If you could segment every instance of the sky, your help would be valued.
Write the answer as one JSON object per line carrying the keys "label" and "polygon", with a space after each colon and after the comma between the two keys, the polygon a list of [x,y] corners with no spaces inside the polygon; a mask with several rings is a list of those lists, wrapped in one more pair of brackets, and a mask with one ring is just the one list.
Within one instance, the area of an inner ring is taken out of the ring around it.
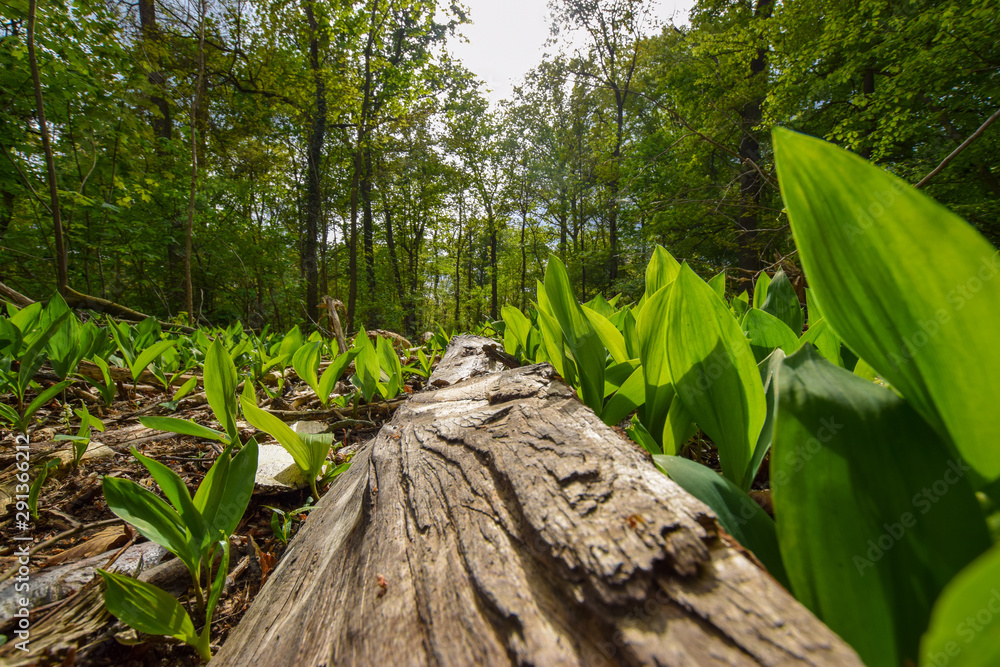
{"label": "sky", "polygon": [[[549,34],[547,0],[462,0],[469,8],[472,25],[462,26],[469,43],[452,43],[451,52],[483,80],[491,91],[490,100],[495,103],[499,100],[510,96],[514,85],[522,79],[525,73],[541,61]],[[661,25],[669,22],[671,18],[679,25],[687,23],[687,15],[695,0],[659,0],[654,13]]]}

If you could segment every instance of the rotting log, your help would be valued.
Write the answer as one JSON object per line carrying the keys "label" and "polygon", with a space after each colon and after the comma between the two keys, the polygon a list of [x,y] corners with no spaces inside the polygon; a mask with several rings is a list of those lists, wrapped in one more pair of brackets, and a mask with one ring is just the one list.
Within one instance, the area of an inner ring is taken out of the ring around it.
{"label": "rotting log", "polygon": [[[486,339],[457,336],[435,375],[452,379],[450,386],[413,395],[359,454],[314,511],[216,659],[219,665],[483,665],[506,664],[569,665],[637,664],[680,665],[860,665],[857,655],[767,574],[728,545],[709,509],[656,470],[645,454],[602,423],[545,364],[492,373],[489,359],[476,360]],[[455,383],[455,365],[465,365],[467,380]]]}

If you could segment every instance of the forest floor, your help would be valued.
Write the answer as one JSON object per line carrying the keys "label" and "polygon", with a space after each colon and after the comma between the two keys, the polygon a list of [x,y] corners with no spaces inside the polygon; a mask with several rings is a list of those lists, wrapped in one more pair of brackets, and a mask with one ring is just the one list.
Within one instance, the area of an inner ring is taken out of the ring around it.
{"label": "forest floor", "polygon": [[[59,461],[40,488],[37,517],[30,532],[33,542],[15,542],[10,536],[22,534],[14,510],[17,467],[13,435],[7,430],[0,439],[0,574],[0,633],[8,636],[8,644],[0,648],[0,664],[187,665],[199,662],[195,650],[183,644],[154,637],[137,638],[136,633],[107,613],[103,605],[103,586],[94,568],[105,568],[129,548],[145,540],[109,510],[101,489],[102,477],[113,476],[131,480],[155,490],[155,482],[132,453],[132,449],[169,466],[183,478],[193,493],[221,450],[218,443],[147,429],[138,422],[141,416],[161,415],[188,419],[205,426],[219,428],[202,392],[182,400],[174,412],[161,405],[169,397],[153,386],[119,383],[118,399],[109,407],[102,407],[98,396],[82,396],[83,389],[74,389],[69,401],[76,407],[82,399],[106,427],[105,433],[95,433],[80,466],[72,466],[72,442],[54,439],[57,434],[76,434],[77,418],[69,426],[63,402],[54,400],[36,414],[35,428],[30,432],[31,480],[46,461]],[[213,653],[223,643],[288,548],[272,525],[273,508],[289,514],[291,538],[309,515],[300,509],[311,503],[310,491],[257,486],[243,519],[231,539],[230,575],[214,618],[211,639]],[[291,377],[281,398],[261,406],[284,411],[283,416],[319,422],[319,428],[344,419],[357,419],[351,427],[334,431],[341,446],[333,456],[338,464],[374,435],[405,397],[337,412],[322,409],[310,388]],[[29,586],[32,594],[30,654],[15,650],[14,613],[19,595],[16,550],[24,544],[32,544]],[[191,580],[185,569],[161,549],[147,549],[132,567],[148,572],[160,567],[153,581],[184,599]],[[240,421],[240,436],[244,441],[254,434],[253,428]],[[411,377],[406,393],[421,388],[421,378]],[[264,434],[256,435],[261,445],[274,441]],[[284,523],[278,514],[277,528]]]}

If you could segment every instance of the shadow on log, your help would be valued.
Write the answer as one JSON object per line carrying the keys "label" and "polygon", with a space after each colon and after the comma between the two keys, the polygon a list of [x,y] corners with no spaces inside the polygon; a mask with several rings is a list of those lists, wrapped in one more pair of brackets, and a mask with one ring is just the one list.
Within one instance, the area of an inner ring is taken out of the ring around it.
{"label": "shadow on log", "polygon": [[321,502],[216,658],[219,665],[589,665],[622,664],[692,665],[861,664],[854,652],[763,571],[726,544],[710,510],[656,470],[643,453],[598,420],[546,364],[492,373],[481,350],[487,339],[456,337],[435,376],[455,379],[454,368],[462,365],[469,380],[412,396],[357,457]]}

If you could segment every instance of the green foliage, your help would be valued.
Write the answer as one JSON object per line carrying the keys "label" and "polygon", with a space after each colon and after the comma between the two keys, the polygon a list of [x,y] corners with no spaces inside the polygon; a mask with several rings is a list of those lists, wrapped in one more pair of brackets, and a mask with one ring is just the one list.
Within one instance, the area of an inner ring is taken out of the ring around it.
{"label": "green foliage", "polygon": [[31,516],[37,521],[39,517],[38,512],[38,500],[41,489],[48,476],[50,470],[59,466],[59,460],[50,460],[38,468],[37,476],[29,488],[28,501],[28,505]]}
{"label": "green foliage", "polygon": [[332,468],[332,464],[327,464],[327,458],[334,440],[333,434],[300,434],[294,431],[278,418],[261,409],[251,400],[244,396],[240,400],[245,417],[253,426],[275,438],[291,455],[296,465],[307,479],[314,499],[318,499],[319,495],[316,481],[322,472],[325,464]]}
{"label": "green foliage", "polygon": [[910,405],[895,394],[834,366],[808,346],[786,359],[779,374],[778,417],[773,443],[771,477],[781,551],[795,595],[856,649],[868,665],[898,665],[916,659],[920,635],[927,626],[932,604],[949,580],[990,545],[990,539],[963,462],[950,457],[946,445]]}
{"label": "green foliage", "polygon": [[84,403],[81,401],[81,408],[74,411],[81,420],[80,426],[76,435],[58,434],[54,436],[54,440],[68,440],[72,442],[74,456],[73,461],[74,466],[78,466],[91,441],[91,429],[103,432],[105,427],[102,421],[90,415],[89,411]]}
{"label": "green foliage", "polygon": [[1000,476],[1000,452],[994,445],[1000,438],[1000,424],[992,415],[997,396],[995,378],[1000,376],[1000,349],[995,344],[993,332],[1000,328],[1000,279],[1000,255],[978,232],[948,210],[891,175],[842,150],[821,141],[786,131],[775,132],[776,158],[793,231],[811,288],[822,304],[824,317],[844,342],[896,387],[949,445],[975,468],[977,473],[990,482]]}
{"label": "green foliage", "polygon": [[[229,566],[229,538],[239,523],[252,495],[257,464],[258,446],[252,438],[236,455],[232,455],[234,444],[228,445],[207,473],[192,498],[183,480],[168,467],[133,450],[133,454],[147,469],[160,488],[169,503],[145,488],[129,480],[105,477],[103,484],[105,499],[114,513],[134,526],[139,533],[174,553],[185,565],[192,577],[199,615],[204,614],[204,629],[197,635],[188,613],[169,595],[154,586],[102,571],[107,587],[105,603],[110,612],[126,623],[143,632],[175,637],[195,647],[203,659],[210,659],[209,641],[212,617],[224,585]],[[202,571],[208,574],[205,588],[202,583]]]}

